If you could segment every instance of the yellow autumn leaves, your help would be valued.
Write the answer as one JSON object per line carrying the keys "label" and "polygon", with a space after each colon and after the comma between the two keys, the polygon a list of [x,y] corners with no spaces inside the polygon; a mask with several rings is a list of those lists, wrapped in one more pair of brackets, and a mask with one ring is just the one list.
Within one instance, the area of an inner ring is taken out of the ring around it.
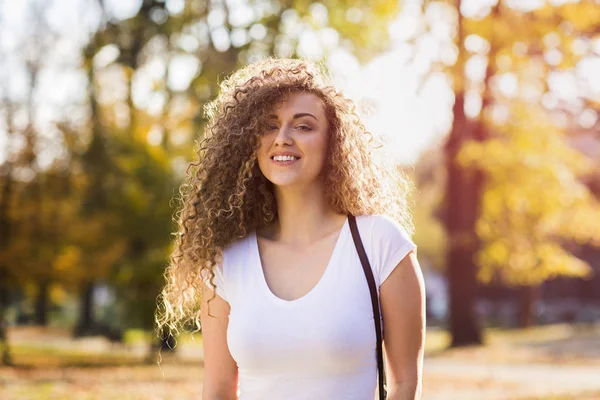
{"label": "yellow autumn leaves", "polygon": [[513,119],[504,125],[496,127],[491,139],[485,142],[469,142],[459,154],[458,162],[466,168],[473,167],[481,168],[487,176],[482,203],[481,215],[476,228],[478,237],[482,240],[482,246],[476,257],[479,267],[479,278],[485,283],[498,276],[510,284],[535,285],[558,275],[583,277],[590,273],[590,266],[564,249],[564,244],[570,241],[600,245],[600,203],[580,180],[581,176],[592,171],[593,161],[571,147],[566,136],[547,121],[534,105],[520,104],[514,106]]}

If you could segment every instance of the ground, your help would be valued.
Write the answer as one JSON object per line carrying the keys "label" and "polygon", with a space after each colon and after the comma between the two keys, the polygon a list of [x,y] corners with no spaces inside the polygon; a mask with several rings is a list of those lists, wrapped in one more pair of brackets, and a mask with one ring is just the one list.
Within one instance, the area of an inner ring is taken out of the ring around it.
{"label": "ground", "polygon": [[[184,400],[201,398],[203,372],[201,338],[181,337],[176,354],[162,353],[160,363],[154,356],[148,363],[147,348],[142,341],[143,333],[130,332],[125,344],[111,344],[101,338],[71,339],[66,331],[58,329],[20,328],[10,330],[15,367],[0,367],[0,400],[109,400],[113,399],[150,400]],[[583,400],[600,399],[600,325],[573,326],[565,325],[554,325],[517,331],[487,331],[485,346],[447,350],[448,335],[444,331],[432,329],[428,331],[423,381],[423,400],[453,399],[470,400],[530,400],[537,399],[560,400],[574,399]]]}

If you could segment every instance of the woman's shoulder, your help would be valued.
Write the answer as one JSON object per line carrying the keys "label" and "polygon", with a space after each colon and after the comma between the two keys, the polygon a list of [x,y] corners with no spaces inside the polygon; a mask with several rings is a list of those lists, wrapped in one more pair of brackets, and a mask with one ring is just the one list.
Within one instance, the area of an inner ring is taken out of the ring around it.
{"label": "woman's shoulder", "polygon": [[413,241],[404,226],[390,216],[380,214],[357,217],[357,224],[369,256],[376,280],[379,285],[383,283],[398,264],[411,250],[416,249],[417,245]]}
{"label": "woman's shoulder", "polygon": [[406,228],[399,222],[395,219],[387,215],[379,214],[365,215],[357,217],[357,223],[360,235],[362,240],[371,247],[373,252],[383,251],[387,248],[415,248],[417,247]]}
{"label": "woman's shoulder", "polygon": [[359,229],[368,230],[370,234],[377,236],[401,235],[410,238],[409,234],[405,227],[392,217],[384,214],[372,214],[368,215],[357,216],[356,218]]}

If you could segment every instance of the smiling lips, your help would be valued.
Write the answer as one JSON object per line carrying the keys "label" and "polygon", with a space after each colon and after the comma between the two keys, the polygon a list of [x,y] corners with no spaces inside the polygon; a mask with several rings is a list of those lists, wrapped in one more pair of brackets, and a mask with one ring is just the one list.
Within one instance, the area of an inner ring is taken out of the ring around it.
{"label": "smiling lips", "polygon": [[280,165],[282,166],[291,164],[300,159],[301,158],[294,155],[289,154],[285,154],[283,155],[276,155],[271,157],[271,158],[276,165]]}

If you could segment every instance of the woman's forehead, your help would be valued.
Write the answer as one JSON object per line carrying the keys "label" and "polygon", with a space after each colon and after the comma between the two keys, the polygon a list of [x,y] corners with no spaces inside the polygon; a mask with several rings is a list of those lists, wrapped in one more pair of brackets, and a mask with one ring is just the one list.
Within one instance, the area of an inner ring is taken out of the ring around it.
{"label": "woman's forehead", "polygon": [[322,99],[314,93],[308,92],[295,92],[286,97],[281,103],[274,107],[273,114],[278,115],[284,115],[290,113],[295,114],[301,112],[307,112],[319,117],[325,118],[324,106]]}

